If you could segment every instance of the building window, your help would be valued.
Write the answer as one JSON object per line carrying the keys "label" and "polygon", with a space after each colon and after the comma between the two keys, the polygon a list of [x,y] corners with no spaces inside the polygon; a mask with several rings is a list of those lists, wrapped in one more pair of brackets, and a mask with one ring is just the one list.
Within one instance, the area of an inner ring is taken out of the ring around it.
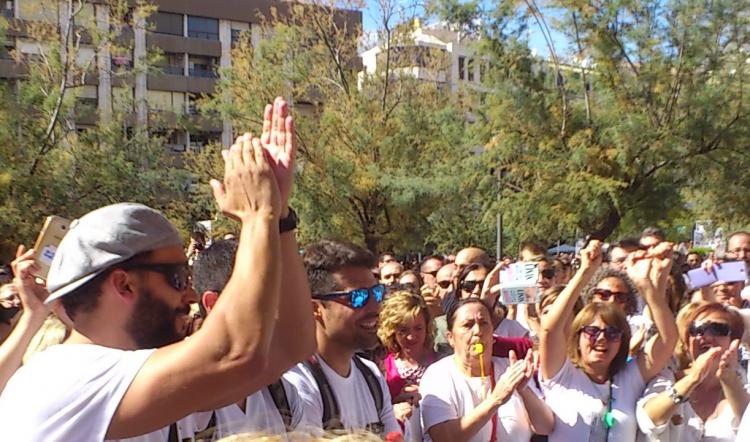
{"label": "building window", "polygon": [[458,60],[458,76],[460,80],[464,80],[465,78],[465,57],[459,55]]}
{"label": "building window", "polygon": [[235,29],[231,29],[231,47],[233,48],[238,46],[243,38],[247,35],[249,34],[249,30]]}
{"label": "building window", "polygon": [[7,0],[4,2],[4,6],[2,10],[2,16],[8,18],[13,18],[15,15],[14,1],[12,0]]}
{"label": "building window", "polygon": [[470,81],[474,81],[474,66],[473,59],[469,58],[467,65],[467,80]]}
{"label": "building window", "polygon": [[218,76],[215,69],[217,64],[217,59],[214,57],[197,56],[189,55],[189,75],[192,77],[213,78],[217,78]]}
{"label": "building window", "polygon": [[180,53],[175,53],[165,52],[156,66],[162,73],[169,75],[185,76],[184,71],[185,67],[184,62],[184,54]]}
{"label": "building window", "polygon": [[188,37],[209,40],[219,40],[219,21],[216,19],[202,17],[188,16]]}
{"label": "building window", "polygon": [[222,136],[222,132],[199,132],[195,133],[190,133],[190,143],[188,149],[192,151],[199,151],[203,149],[206,145],[213,144],[217,144],[221,143]]}
{"label": "building window", "polygon": [[149,21],[153,27],[154,32],[158,33],[171,35],[184,36],[184,23],[183,15],[179,14],[163,12],[157,12],[150,17]]}

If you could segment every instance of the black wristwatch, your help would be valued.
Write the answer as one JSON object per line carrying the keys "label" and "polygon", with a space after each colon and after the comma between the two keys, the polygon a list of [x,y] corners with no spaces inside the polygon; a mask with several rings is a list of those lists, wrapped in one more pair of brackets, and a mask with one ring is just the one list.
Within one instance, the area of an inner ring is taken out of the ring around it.
{"label": "black wristwatch", "polygon": [[279,220],[279,232],[284,233],[293,230],[297,228],[298,220],[297,214],[292,208],[288,208],[288,215],[284,218]]}

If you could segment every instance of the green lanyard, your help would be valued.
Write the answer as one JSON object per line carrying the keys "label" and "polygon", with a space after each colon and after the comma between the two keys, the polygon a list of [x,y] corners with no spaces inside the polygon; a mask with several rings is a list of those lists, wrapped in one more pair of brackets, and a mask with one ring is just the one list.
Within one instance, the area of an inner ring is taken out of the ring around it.
{"label": "green lanyard", "polygon": [[609,395],[608,400],[607,411],[604,415],[603,421],[606,428],[606,436],[605,440],[609,440],[609,433],[611,428],[615,425],[616,421],[612,412],[612,408],[614,400],[613,397],[613,392],[612,381],[610,378],[609,385]]}

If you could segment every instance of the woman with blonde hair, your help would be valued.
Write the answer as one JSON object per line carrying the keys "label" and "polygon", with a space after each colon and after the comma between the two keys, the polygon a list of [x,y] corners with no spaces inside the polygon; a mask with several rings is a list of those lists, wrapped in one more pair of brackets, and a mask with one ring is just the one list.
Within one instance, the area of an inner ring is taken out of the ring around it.
{"label": "woman with blonde hair", "polygon": [[681,347],[685,354],[677,369],[685,372],[678,376],[670,370],[665,370],[650,382],[638,403],[637,414],[639,427],[649,441],[699,441],[708,440],[720,442],[730,442],[736,439],[739,424],[750,400],[750,395],[738,373],[738,345],[744,331],[744,323],[736,310],[714,302],[693,303],[685,307],[678,322]]}
{"label": "woman with blonde hair", "polygon": [[427,306],[421,295],[408,291],[398,291],[391,294],[382,304],[378,336],[388,353],[384,361],[385,376],[389,388],[396,417],[402,423],[410,418],[413,408],[419,401],[418,386],[426,369],[436,358],[433,346],[435,335],[435,327]]}

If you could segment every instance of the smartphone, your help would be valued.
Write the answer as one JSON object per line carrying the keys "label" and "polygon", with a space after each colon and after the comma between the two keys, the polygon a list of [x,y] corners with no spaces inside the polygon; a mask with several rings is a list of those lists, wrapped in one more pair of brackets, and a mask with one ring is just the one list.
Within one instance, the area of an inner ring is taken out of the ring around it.
{"label": "smartphone", "polygon": [[57,216],[49,216],[46,219],[43,227],[38,236],[34,246],[35,252],[35,259],[38,269],[33,275],[46,280],[50,267],[58,246],[68,231],[70,226],[70,221],[64,218]]}
{"label": "smartphone", "polygon": [[721,267],[714,268],[715,270],[717,281],[721,281],[730,283],[733,282],[743,282],[747,280],[747,272],[746,263],[743,261],[730,261],[721,263]]}
{"label": "smartphone", "polygon": [[704,287],[719,281],[728,283],[737,282],[744,282],[747,278],[747,270],[745,261],[731,261],[714,265],[713,272],[710,273],[701,268],[691,270],[687,273],[691,287],[695,289]]}

